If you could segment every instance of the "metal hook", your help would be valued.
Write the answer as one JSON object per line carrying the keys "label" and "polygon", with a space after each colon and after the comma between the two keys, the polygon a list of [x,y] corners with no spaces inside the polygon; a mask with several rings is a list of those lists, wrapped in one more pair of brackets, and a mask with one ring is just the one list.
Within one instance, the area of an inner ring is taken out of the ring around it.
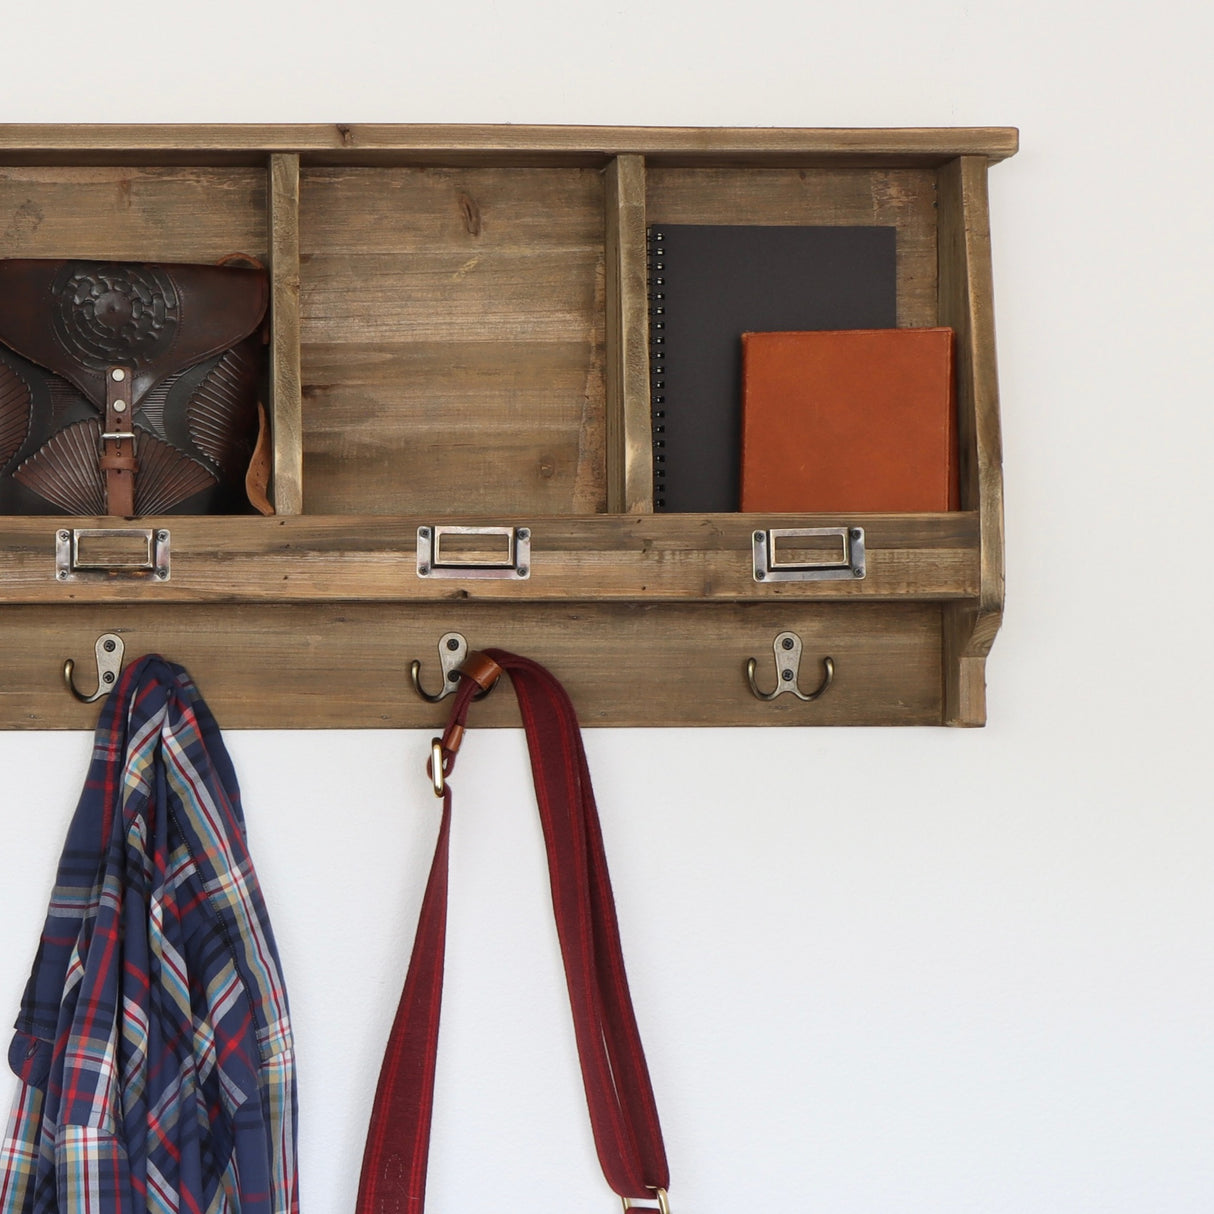
{"label": "metal hook", "polygon": [[73,676],[75,664],[71,658],[64,661],[63,676],[68,689],[75,698],[83,703],[92,703],[106,695],[113,687],[121,670],[124,652],[124,642],[116,633],[101,634],[95,644],[95,654],[98,676],[97,690],[92,695],[85,695],[75,685]]}
{"label": "metal hook", "polygon": [[[437,703],[456,691],[459,681],[458,667],[464,662],[468,654],[468,644],[464,636],[457,632],[448,632],[439,639],[438,646],[439,658],[444,680],[442,689],[435,693],[428,692],[421,686],[420,677],[421,662],[413,659],[410,669],[410,676],[414,688],[423,699],[430,703]],[[478,700],[487,695],[489,689],[477,694],[474,698]]]}
{"label": "metal hook", "polygon": [[770,702],[783,693],[791,693],[804,702],[811,702],[821,697],[832,685],[834,674],[834,660],[828,656],[823,658],[824,677],[817,689],[808,694],[801,691],[798,686],[799,667],[802,650],[801,638],[793,632],[782,632],[774,638],[773,647],[778,677],[775,689],[769,693],[762,692],[758,687],[754,676],[758,661],[753,657],[748,660],[745,667],[747,679],[752,693],[761,700]]}

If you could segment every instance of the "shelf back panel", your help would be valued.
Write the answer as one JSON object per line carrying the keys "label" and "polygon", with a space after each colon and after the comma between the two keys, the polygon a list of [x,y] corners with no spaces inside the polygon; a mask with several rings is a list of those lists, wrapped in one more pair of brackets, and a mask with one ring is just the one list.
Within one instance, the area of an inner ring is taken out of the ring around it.
{"label": "shelf back panel", "polygon": [[597,513],[606,510],[605,415],[604,185],[601,172],[586,169],[305,169],[300,178],[300,248],[305,510],[309,513],[475,512],[487,515]]}
{"label": "shelf back panel", "polygon": [[174,167],[94,167],[58,166],[38,168],[2,167],[0,175],[0,258],[56,258],[213,263],[232,253],[246,253],[265,260],[268,246],[265,170],[256,168]]}

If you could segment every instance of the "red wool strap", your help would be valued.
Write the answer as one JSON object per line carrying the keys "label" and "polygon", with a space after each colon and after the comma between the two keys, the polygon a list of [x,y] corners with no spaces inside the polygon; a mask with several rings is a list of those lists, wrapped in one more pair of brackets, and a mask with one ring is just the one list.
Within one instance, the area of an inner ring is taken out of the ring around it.
{"label": "red wool strap", "polygon": [[381,1071],[364,1154],[356,1214],[423,1214],[443,977],[451,806],[450,776],[461,743],[469,704],[502,671],[510,675],[524,724],[547,853],[555,918],[566,976],[584,1085],[597,1153],[607,1183],[624,1201],[625,1210],[640,1199],[667,1211],[668,1166],[650,1080],[630,998],[600,827],[578,722],[571,701],[554,677],[534,661],[492,648],[468,658],[444,736],[435,742],[432,778],[444,805],[437,847],[423,901],[411,961]]}

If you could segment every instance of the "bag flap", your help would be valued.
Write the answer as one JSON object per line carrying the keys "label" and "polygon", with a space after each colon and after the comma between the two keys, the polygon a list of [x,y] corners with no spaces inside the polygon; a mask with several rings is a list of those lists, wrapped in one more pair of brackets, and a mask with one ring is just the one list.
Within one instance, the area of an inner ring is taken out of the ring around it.
{"label": "bag flap", "polygon": [[132,404],[136,405],[152,386],[165,377],[228,348],[255,331],[268,306],[268,282],[265,270],[233,266],[64,260],[0,259],[0,340],[22,356],[69,380],[93,403],[104,410],[107,368],[117,364],[133,367]]}

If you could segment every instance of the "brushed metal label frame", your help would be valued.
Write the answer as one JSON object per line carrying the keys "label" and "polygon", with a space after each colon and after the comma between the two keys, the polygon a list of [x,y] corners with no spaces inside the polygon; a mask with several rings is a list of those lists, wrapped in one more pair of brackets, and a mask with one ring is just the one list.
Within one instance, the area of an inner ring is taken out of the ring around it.
{"label": "brushed metal label frame", "polygon": [[[755,531],[752,536],[753,579],[759,582],[797,582],[827,580],[857,580],[866,577],[865,533],[862,527],[844,526],[821,528],[770,528]],[[838,559],[789,561],[780,559],[777,552],[777,542],[792,539],[836,539],[840,541],[840,550]]]}
{"label": "brushed metal label frame", "polygon": [[[120,580],[166,582],[171,578],[171,532],[166,528],[65,528],[55,531],[55,579],[65,583],[102,582]],[[97,560],[81,555],[81,541],[108,539],[136,541],[136,549],[142,548],[142,556],[138,552],[129,560]]]}
{"label": "brushed metal label frame", "polygon": [[[531,533],[529,528],[510,526],[488,526],[422,525],[417,529],[417,576],[425,578],[528,580],[531,572]],[[443,550],[443,540],[456,537],[505,538],[507,551],[501,561],[470,561],[450,558]]]}

